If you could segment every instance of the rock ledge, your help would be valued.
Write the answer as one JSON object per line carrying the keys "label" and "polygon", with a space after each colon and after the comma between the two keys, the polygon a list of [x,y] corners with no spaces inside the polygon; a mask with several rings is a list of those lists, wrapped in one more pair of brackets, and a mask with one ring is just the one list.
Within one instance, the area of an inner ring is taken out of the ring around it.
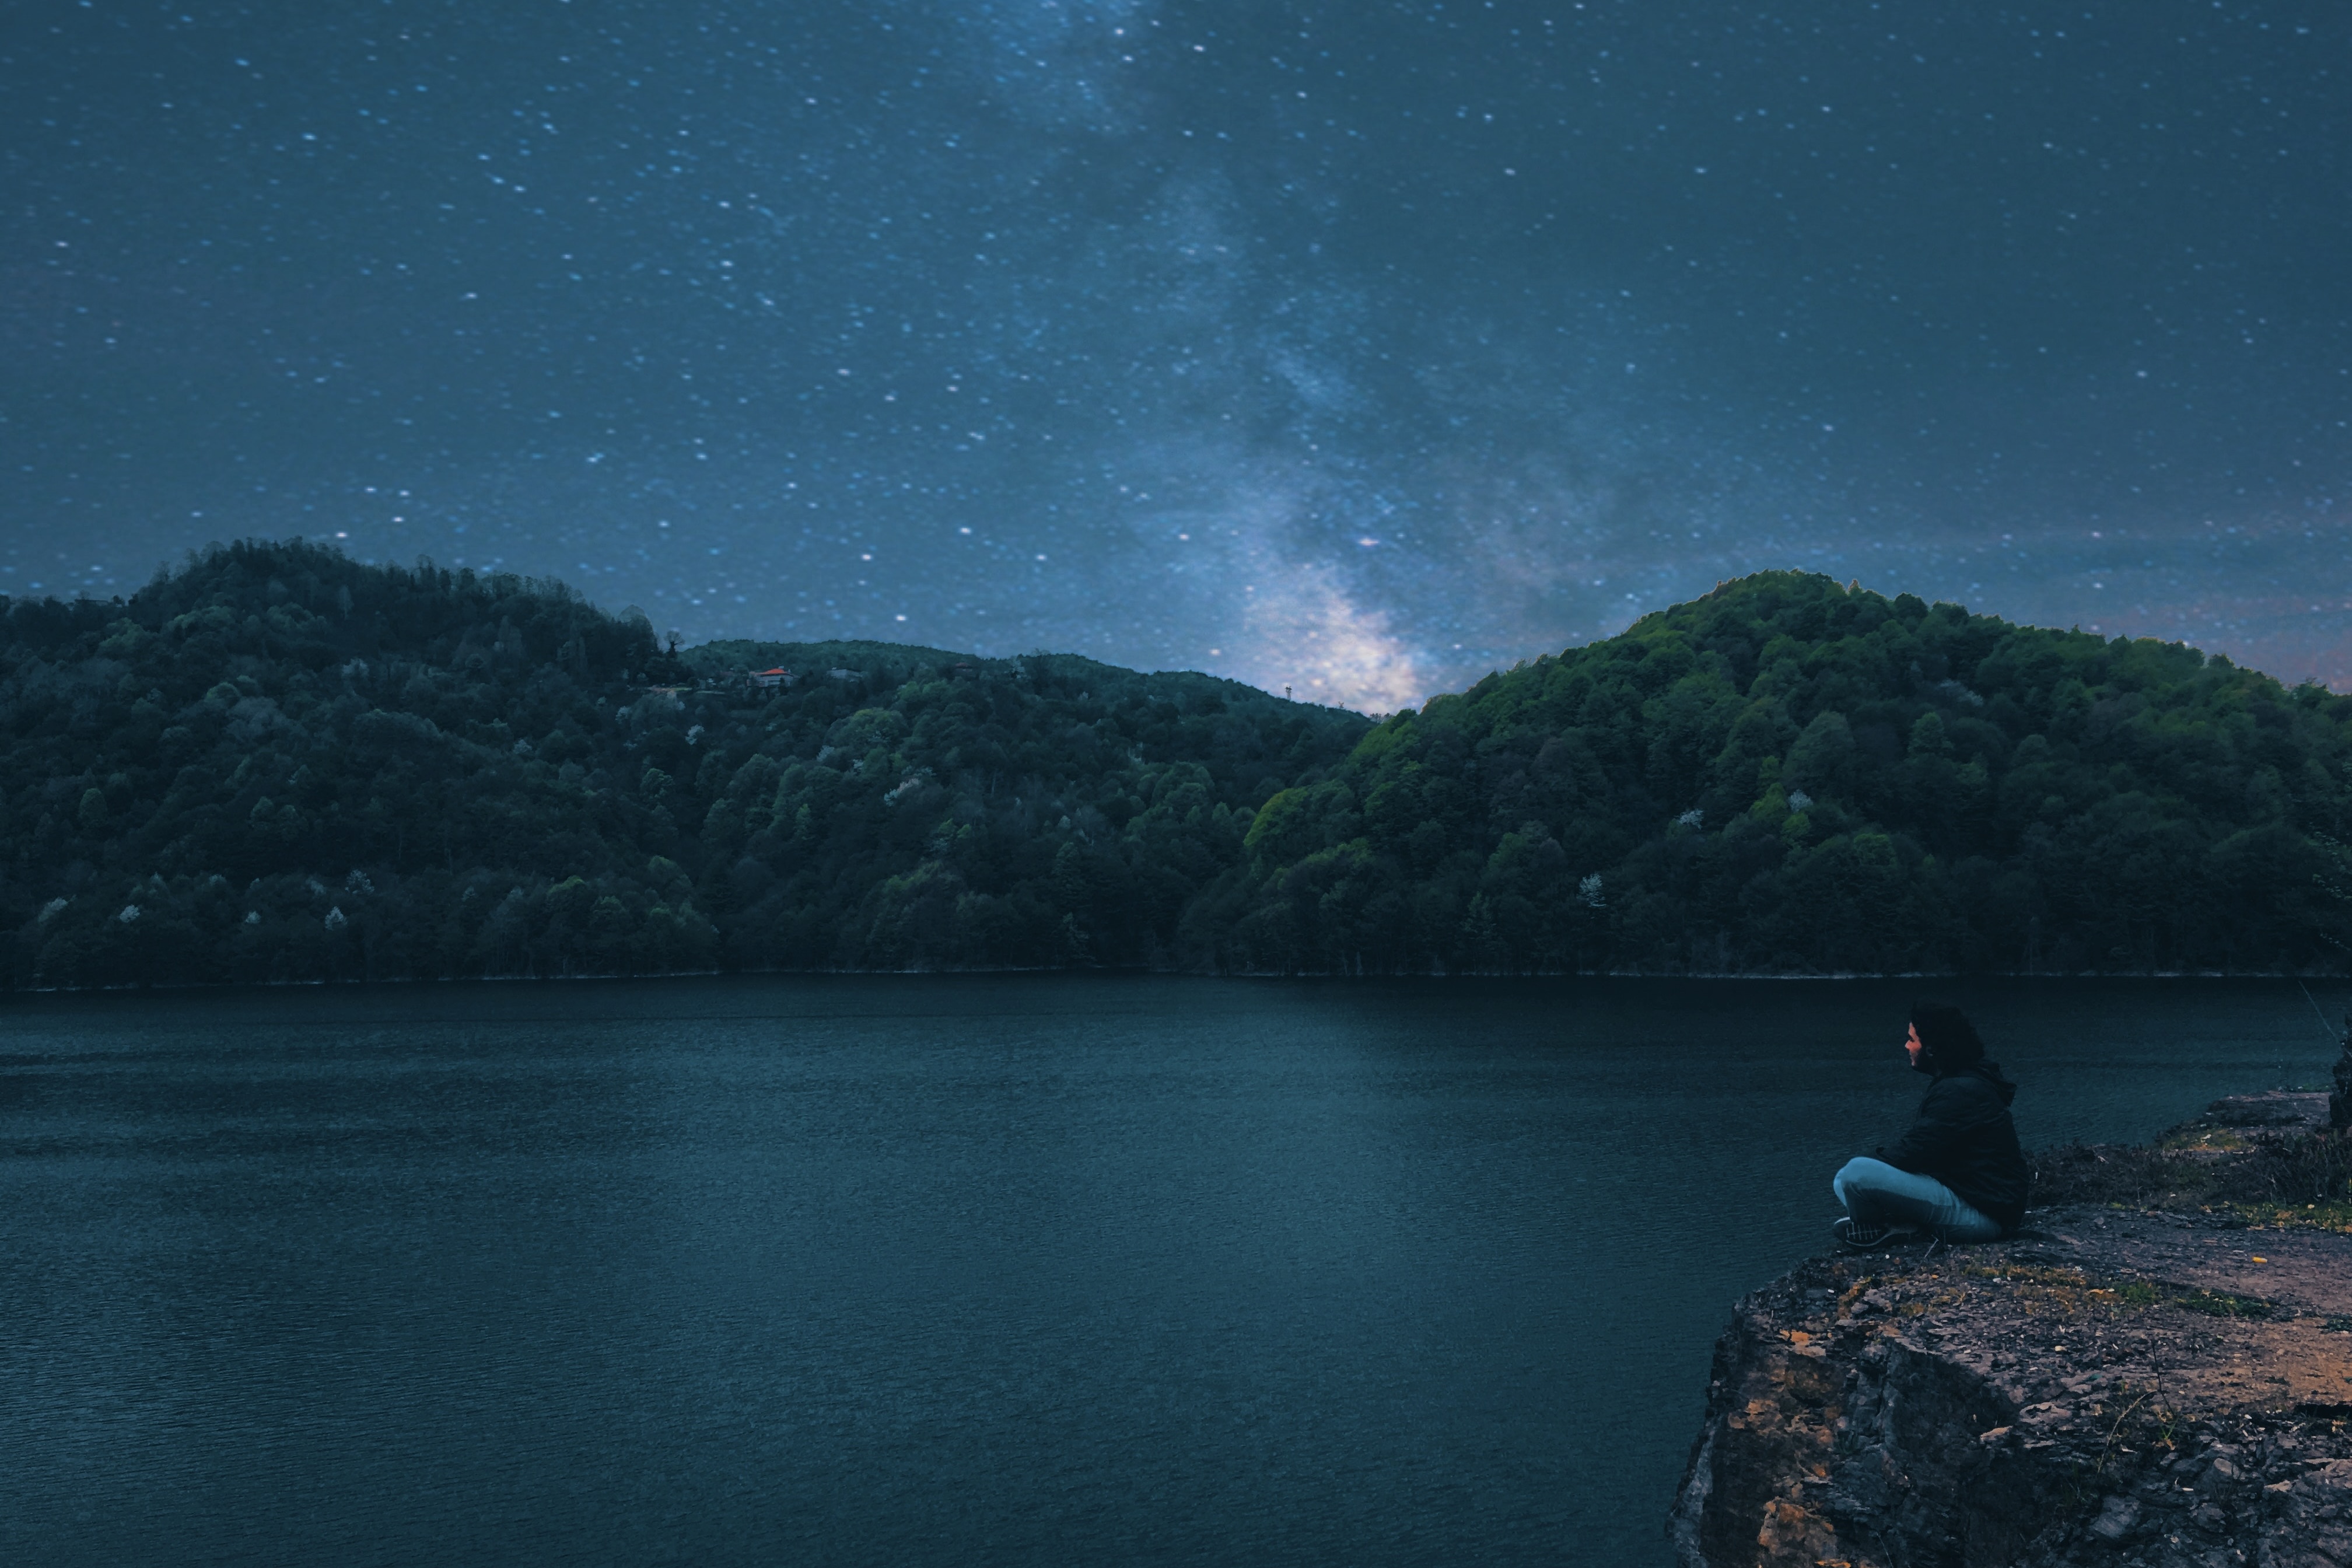
{"label": "rock ledge", "polygon": [[[2226,1100],[2150,1151],[2064,1151],[2086,1169],[2133,1164],[2192,1190],[2034,1209],[2018,1237],[1990,1246],[1814,1258],[1740,1302],[1715,1352],[1706,1417],[1668,1526],[1684,1568],[2119,1564],[2342,1568],[2352,1562],[2352,1237],[2326,1227],[2343,1204],[2289,1209],[2278,1185],[2316,1168],[2320,1197],[2341,1192],[2325,1095],[2270,1095]],[[2250,1171],[2270,1192],[2267,1206],[2199,1202]]]}

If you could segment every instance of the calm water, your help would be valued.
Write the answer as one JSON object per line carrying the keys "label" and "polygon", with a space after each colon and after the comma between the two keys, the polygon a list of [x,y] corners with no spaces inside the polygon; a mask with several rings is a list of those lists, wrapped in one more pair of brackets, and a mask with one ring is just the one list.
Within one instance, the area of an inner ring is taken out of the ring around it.
{"label": "calm water", "polygon": [[[1016,977],[712,982],[16,1000],[0,1005],[0,1550],[10,1563],[1001,1563],[1044,1562],[1664,1564],[1661,1520],[1698,1415],[1709,1346],[1734,1297],[1818,1245],[1836,1160],[1898,1128],[1918,1092],[1896,1050],[1907,986],[1720,983],[1341,985]],[[2173,982],[1960,988],[2015,1079],[2026,1141],[2143,1136],[2227,1091],[2322,1079],[2334,1051],[2294,984]]]}

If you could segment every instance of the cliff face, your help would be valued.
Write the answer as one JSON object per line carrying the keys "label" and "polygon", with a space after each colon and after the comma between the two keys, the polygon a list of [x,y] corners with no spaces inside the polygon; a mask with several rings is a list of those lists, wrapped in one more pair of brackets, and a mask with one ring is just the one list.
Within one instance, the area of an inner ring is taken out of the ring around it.
{"label": "cliff face", "polygon": [[[1705,1421],[1669,1529],[1685,1568],[1780,1565],[1899,1568],[2110,1563],[2316,1568],[2352,1561],[2352,1236],[2298,1223],[2249,1225],[2248,1209],[2175,1202],[2074,1204],[2035,1211],[2019,1237],[1991,1246],[1816,1258],[1743,1300],[1716,1351]],[[2170,1157],[2209,1173],[2220,1163],[2275,1157],[2286,1139],[2323,1136],[2293,1123],[2325,1124],[2326,1095],[2222,1101]]]}

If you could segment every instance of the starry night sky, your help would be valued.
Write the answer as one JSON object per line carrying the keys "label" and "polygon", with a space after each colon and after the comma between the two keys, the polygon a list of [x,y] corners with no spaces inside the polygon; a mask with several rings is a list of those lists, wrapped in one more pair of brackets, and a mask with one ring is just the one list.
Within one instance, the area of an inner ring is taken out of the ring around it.
{"label": "starry night sky", "polygon": [[2190,639],[2284,676],[2352,679],[2352,7],[2176,0],[2010,5],[1176,0],[383,0],[226,4],[16,0],[0,39],[0,592],[123,592],[206,540],[303,533],[356,554],[554,574],[696,639],[872,636],[1000,655],[1044,647],[1144,668],[1200,668],[1379,712],[1597,635],[1745,571],[1793,564],[2033,622]]}

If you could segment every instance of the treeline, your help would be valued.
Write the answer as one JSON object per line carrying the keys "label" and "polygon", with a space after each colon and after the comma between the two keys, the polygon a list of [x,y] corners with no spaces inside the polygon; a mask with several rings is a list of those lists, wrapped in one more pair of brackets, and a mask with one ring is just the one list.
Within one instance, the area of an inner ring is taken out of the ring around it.
{"label": "treeline", "polygon": [[2287,971],[2342,964],[2352,886],[2343,858],[2351,702],[2313,684],[2294,688],[2183,646],[2017,626],[1952,605],[1843,589],[1820,575],[1756,574],[1640,622],[1621,637],[1521,667],[1381,723],[1328,779],[1275,796],[1252,826],[1250,885],[1223,920],[1220,963],[1258,969],[1340,971],[1625,969],[1673,973]]}
{"label": "treeline", "polygon": [[[1255,809],[1284,786],[1328,776],[1368,721],[1199,675],[1146,676],[1066,656],[986,661],[889,644],[723,645],[680,656],[659,647],[642,615],[605,616],[561,584],[501,574],[369,567],[306,543],[215,548],[123,602],[7,602],[0,635],[0,830],[5,830],[0,981],[11,985],[627,973],[735,967],[1205,963],[1209,947],[1182,926],[1201,889],[1237,865]],[[814,674],[789,689],[697,689],[698,673],[754,659]]]}
{"label": "treeline", "polygon": [[[993,660],[884,643],[658,645],[642,614],[605,615],[561,584],[498,574],[363,566],[310,544],[243,544],[211,550],[122,602],[0,601],[0,983],[10,986],[798,968],[1115,966],[1322,973],[2299,970],[2338,964],[2346,951],[2346,701],[2171,646],[2037,630],[1794,574],[1765,574],[1380,723],[1196,674],[1143,675],[1064,655]],[[771,689],[725,679],[773,665],[798,678]]]}

